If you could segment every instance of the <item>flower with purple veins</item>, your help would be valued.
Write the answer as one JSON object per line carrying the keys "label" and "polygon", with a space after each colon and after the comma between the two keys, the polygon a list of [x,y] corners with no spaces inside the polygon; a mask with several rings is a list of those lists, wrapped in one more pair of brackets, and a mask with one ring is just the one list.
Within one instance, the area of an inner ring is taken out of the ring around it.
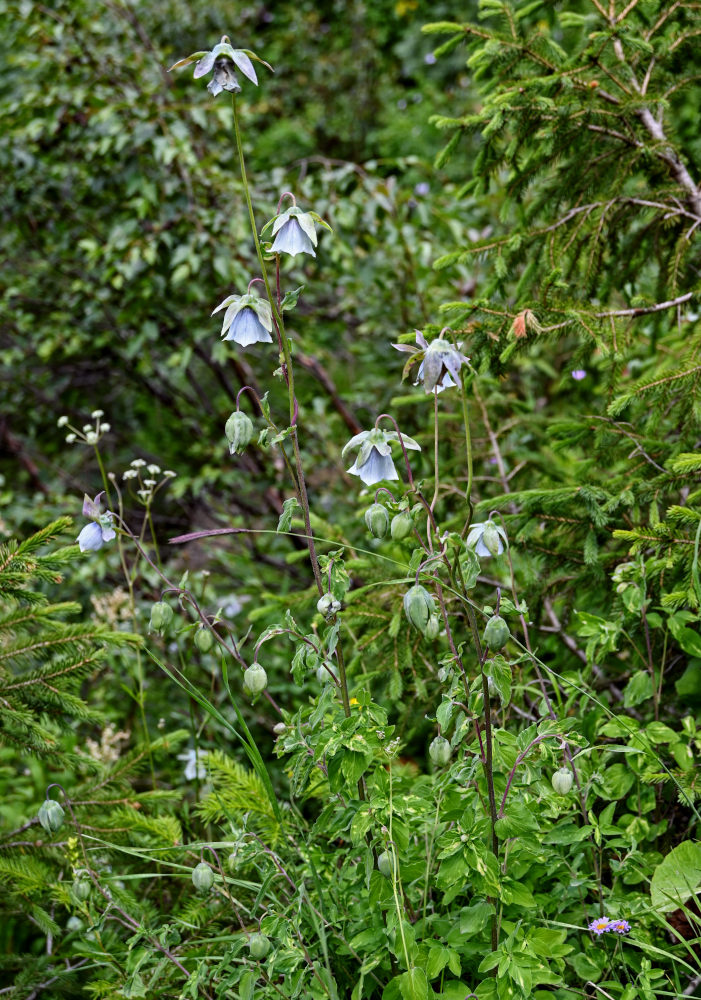
{"label": "flower with purple veins", "polygon": [[[360,446],[357,458],[351,467],[347,470],[349,474],[359,476],[365,485],[372,485],[384,481],[398,480],[398,475],[391,454],[391,444],[399,441],[399,434],[395,431],[386,431],[376,428],[370,431],[364,431],[354,436],[343,448],[342,454],[343,458],[349,450]],[[406,449],[421,450],[417,442],[403,434],[400,439]]]}
{"label": "flower with purple veins", "polygon": [[77,539],[81,552],[99,550],[104,543],[115,538],[116,534],[113,528],[113,517],[110,512],[100,513],[100,499],[104,494],[104,490],[91,499],[86,493],[82,511],[84,516],[91,518],[91,522],[82,529]]}
{"label": "flower with purple veins", "polygon": [[251,291],[243,295],[230,295],[213,310],[212,315],[226,308],[221,331],[224,340],[236,342],[243,348],[259,342],[272,343],[271,332],[273,328],[271,308],[269,302]]}
{"label": "flower with purple veins", "polygon": [[207,87],[213,97],[224,91],[238,93],[241,89],[234,70],[239,69],[244,76],[257,86],[258,82],[252,59],[261,63],[272,71],[272,67],[250,50],[234,49],[228,36],[223,35],[220,43],[211,50],[197,52],[175,63],[168,71],[183,67],[195,61],[194,79],[199,79],[213,71],[213,76]]}
{"label": "flower with purple veins", "polygon": [[599,917],[591,922],[588,926],[588,930],[594,934],[599,936],[609,929],[609,919],[606,917]]}

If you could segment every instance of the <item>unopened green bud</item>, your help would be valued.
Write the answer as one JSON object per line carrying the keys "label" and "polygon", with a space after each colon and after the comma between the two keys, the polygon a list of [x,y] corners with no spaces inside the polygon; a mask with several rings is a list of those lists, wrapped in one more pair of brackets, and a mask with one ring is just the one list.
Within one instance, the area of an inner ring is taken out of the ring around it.
{"label": "unopened green bud", "polygon": [[225,433],[229,444],[230,454],[236,453],[241,454],[249,443],[253,435],[254,429],[253,424],[249,417],[244,413],[237,410],[231,414],[225,425]]}
{"label": "unopened green bud", "polygon": [[328,683],[333,682],[333,678],[330,672],[324,665],[320,665],[316,671],[316,677],[318,682],[323,685]]}
{"label": "unopened green bud", "polygon": [[393,873],[397,875],[397,867],[396,862],[392,853],[388,851],[383,851],[378,857],[378,869],[385,878],[392,878]]}
{"label": "unopened green bud", "polygon": [[431,743],[429,749],[429,756],[433,763],[439,766],[443,766],[447,764],[451,758],[452,752],[450,744],[448,740],[442,737],[438,736]]}
{"label": "unopened green bud", "polygon": [[201,892],[206,892],[210,890],[214,883],[214,873],[210,865],[203,861],[198,864],[192,871],[191,876],[192,882],[195,888]]}
{"label": "unopened green bud", "polygon": [[197,648],[200,652],[205,653],[209,652],[212,647],[214,640],[211,630],[205,626],[199,626],[195,633],[194,641]]}
{"label": "unopened green bud", "polygon": [[367,526],[372,535],[377,538],[384,538],[389,527],[389,518],[386,508],[380,504],[374,502],[365,512],[364,518]]}
{"label": "unopened green bud", "polygon": [[55,800],[51,799],[46,799],[39,808],[38,817],[40,824],[47,833],[52,833],[57,831],[62,826],[64,819],[64,811],[60,804]]}
{"label": "unopened green bud", "polygon": [[407,618],[412,625],[422,632],[426,631],[431,616],[435,611],[435,604],[433,598],[423,586],[417,584],[408,590],[403,599],[404,610]]}
{"label": "unopened green bud", "polygon": [[264,935],[260,933],[253,933],[249,939],[248,945],[250,954],[252,958],[259,961],[265,959],[270,952],[272,946],[270,940]]}
{"label": "unopened green bud", "polygon": [[411,515],[408,511],[404,511],[395,515],[391,523],[391,536],[393,540],[400,541],[412,534],[413,530],[413,521]]}
{"label": "unopened green bud", "polygon": [[504,619],[497,615],[494,615],[487,621],[483,635],[484,644],[492,650],[500,650],[505,646],[510,637],[510,632],[507,624]]}
{"label": "unopened green bud", "polygon": [[166,602],[160,601],[152,606],[149,626],[150,630],[161,631],[167,627],[173,617],[173,609]]}
{"label": "unopened green bud", "polygon": [[571,770],[566,767],[562,767],[554,773],[551,780],[552,786],[556,793],[563,796],[569,793],[573,784],[573,775]]}
{"label": "unopened green bud", "polygon": [[321,596],[317,603],[317,611],[327,620],[332,617],[340,610],[341,606],[340,602],[335,599],[332,594],[328,593]]}
{"label": "unopened green bud", "polygon": [[440,621],[437,614],[432,614],[429,619],[425,632],[426,639],[435,640],[439,634],[440,628]]}
{"label": "unopened green bud", "polygon": [[243,686],[246,693],[252,696],[260,694],[267,687],[267,675],[265,670],[259,663],[254,663],[245,670],[243,677]]}
{"label": "unopened green bud", "polygon": [[92,886],[89,878],[81,876],[76,876],[73,883],[72,888],[73,894],[78,901],[85,902],[90,896]]}

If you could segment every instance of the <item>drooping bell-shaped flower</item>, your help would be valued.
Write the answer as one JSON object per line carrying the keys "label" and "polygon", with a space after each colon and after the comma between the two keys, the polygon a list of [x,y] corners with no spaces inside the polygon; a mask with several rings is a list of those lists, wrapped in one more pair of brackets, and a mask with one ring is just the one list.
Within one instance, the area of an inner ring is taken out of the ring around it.
{"label": "drooping bell-shaped flower", "polygon": [[[399,443],[399,434],[395,431],[386,431],[375,428],[370,431],[364,431],[354,436],[344,447],[342,453],[344,458],[348,451],[360,446],[357,458],[351,467],[347,470],[350,474],[359,476],[366,485],[373,485],[379,482],[399,479],[391,454],[391,443]],[[406,449],[421,450],[417,442],[402,433],[402,441]]]}
{"label": "drooping bell-shaped flower", "polygon": [[236,68],[249,80],[257,86],[258,80],[252,60],[258,61],[272,71],[272,67],[252,51],[245,49],[234,49],[228,36],[223,35],[220,43],[211,50],[197,52],[177,62],[169,68],[169,72],[196,62],[193,78],[198,79],[214,72],[207,88],[214,97],[223,91],[238,93],[241,89],[236,76]]}
{"label": "drooping bell-shaped flower", "polygon": [[406,344],[392,344],[395,349],[411,354],[405,365],[403,379],[415,363],[420,362],[416,378],[415,385],[423,383],[426,393],[440,392],[447,388],[455,387],[460,379],[459,371],[462,366],[469,363],[469,359],[464,355],[449,341],[440,336],[429,344],[421,331],[416,330],[416,347]]}
{"label": "drooping bell-shaped flower", "polygon": [[232,341],[244,347],[257,343],[273,343],[271,334],[273,327],[271,307],[268,301],[262,298],[252,290],[243,295],[230,295],[213,310],[212,315],[226,308],[222,326],[222,336],[224,340]]}
{"label": "drooping bell-shaped flower", "polygon": [[91,522],[82,529],[77,539],[81,552],[99,550],[105,542],[109,541],[117,536],[113,528],[113,515],[109,512],[101,513],[100,506],[100,501],[105,491],[101,491],[93,500],[86,493],[84,500],[82,512],[84,516],[91,518]]}
{"label": "drooping bell-shaped flower", "polygon": [[315,212],[304,212],[294,204],[285,211],[279,213],[263,227],[262,234],[272,226],[272,235],[274,239],[271,249],[272,253],[288,253],[291,257],[304,252],[316,258],[315,248],[318,242],[316,227],[317,222],[331,232],[331,227]]}
{"label": "drooping bell-shaped flower", "polygon": [[504,551],[504,546],[509,543],[504,529],[489,518],[489,521],[476,523],[471,526],[466,541],[467,546],[471,547],[479,557],[497,556]]}

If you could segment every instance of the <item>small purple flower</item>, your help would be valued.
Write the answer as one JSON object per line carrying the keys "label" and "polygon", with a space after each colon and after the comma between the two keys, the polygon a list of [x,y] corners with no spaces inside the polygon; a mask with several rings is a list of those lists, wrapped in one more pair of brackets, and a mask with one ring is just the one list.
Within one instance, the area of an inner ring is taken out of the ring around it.
{"label": "small purple flower", "polygon": [[571,375],[574,380],[579,381],[583,380],[587,374],[586,370],[578,369],[571,371]]}
{"label": "small purple flower", "polygon": [[424,60],[425,64],[429,65],[433,65],[436,63],[437,59],[433,52],[429,52],[424,56]]}
{"label": "small purple flower", "polygon": [[629,923],[625,920],[621,919],[610,921],[605,930],[608,932],[614,932],[620,934],[625,934],[630,932],[631,928]]}
{"label": "small purple flower", "polygon": [[609,929],[609,919],[606,917],[599,917],[591,922],[588,926],[588,930],[594,934],[599,936]]}
{"label": "small purple flower", "polygon": [[429,182],[423,181],[417,183],[414,188],[414,192],[417,196],[422,197],[427,196],[430,192],[430,187]]}
{"label": "small purple flower", "polygon": [[81,552],[99,550],[104,543],[115,538],[116,534],[112,526],[113,522],[112,513],[100,513],[100,499],[105,494],[103,490],[92,500],[87,494],[84,496],[83,515],[92,519],[90,523],[82,529],[77,539]]}

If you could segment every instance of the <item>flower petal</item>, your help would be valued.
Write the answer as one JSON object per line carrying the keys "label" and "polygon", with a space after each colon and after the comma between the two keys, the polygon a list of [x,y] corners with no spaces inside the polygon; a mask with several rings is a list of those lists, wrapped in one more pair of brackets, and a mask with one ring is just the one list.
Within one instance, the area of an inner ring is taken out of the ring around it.
{"label": "flower petal", "polygon": [[272,246],[272,252],[285,253],[294,256],[300,253],[306,253],[317,257],[312,243],[308,236],[303,230],[296,218],[290,217],[280,229]]}
{"label": "flower petal", "polygon": [[243,347],[246,347],[259,342],[266,343],[272,343],[272,337],[260,321],[254,309],[247,305],[237,313],[224,340],[231,340]]}
{"label": "flower petal", "polygon": [[368,431],[362,431],[351,438],[342,449],[341,457],[345,457],[348,451],[360,445],[366,438],[370,432]]}
{"label": "flower petal", "polygon": [[399,479],[394,463],[391,456],[384,456],[373,446],[367,461],[358,467],[356,473],[366,485],[372,485],[379,482]]}
{"label": "flower petal", "polygon": [[197,63],[194,72],[194,79],[198,79],[208,74],[213,68],[216,57],[214,51],[208,51]]}
{"label": "flower petal", "polygon": [[244,51],[240,50],[234,50],[232,58],[236,65],[244,75],[252,82],[257,85],[258,81],[255,70],[251,61]]}
{"label": "flower petal", "polygon": [[77,539],[81,552],[99,550],[103,544],[103,534],[100,525],[93,521],[82,529]]}

